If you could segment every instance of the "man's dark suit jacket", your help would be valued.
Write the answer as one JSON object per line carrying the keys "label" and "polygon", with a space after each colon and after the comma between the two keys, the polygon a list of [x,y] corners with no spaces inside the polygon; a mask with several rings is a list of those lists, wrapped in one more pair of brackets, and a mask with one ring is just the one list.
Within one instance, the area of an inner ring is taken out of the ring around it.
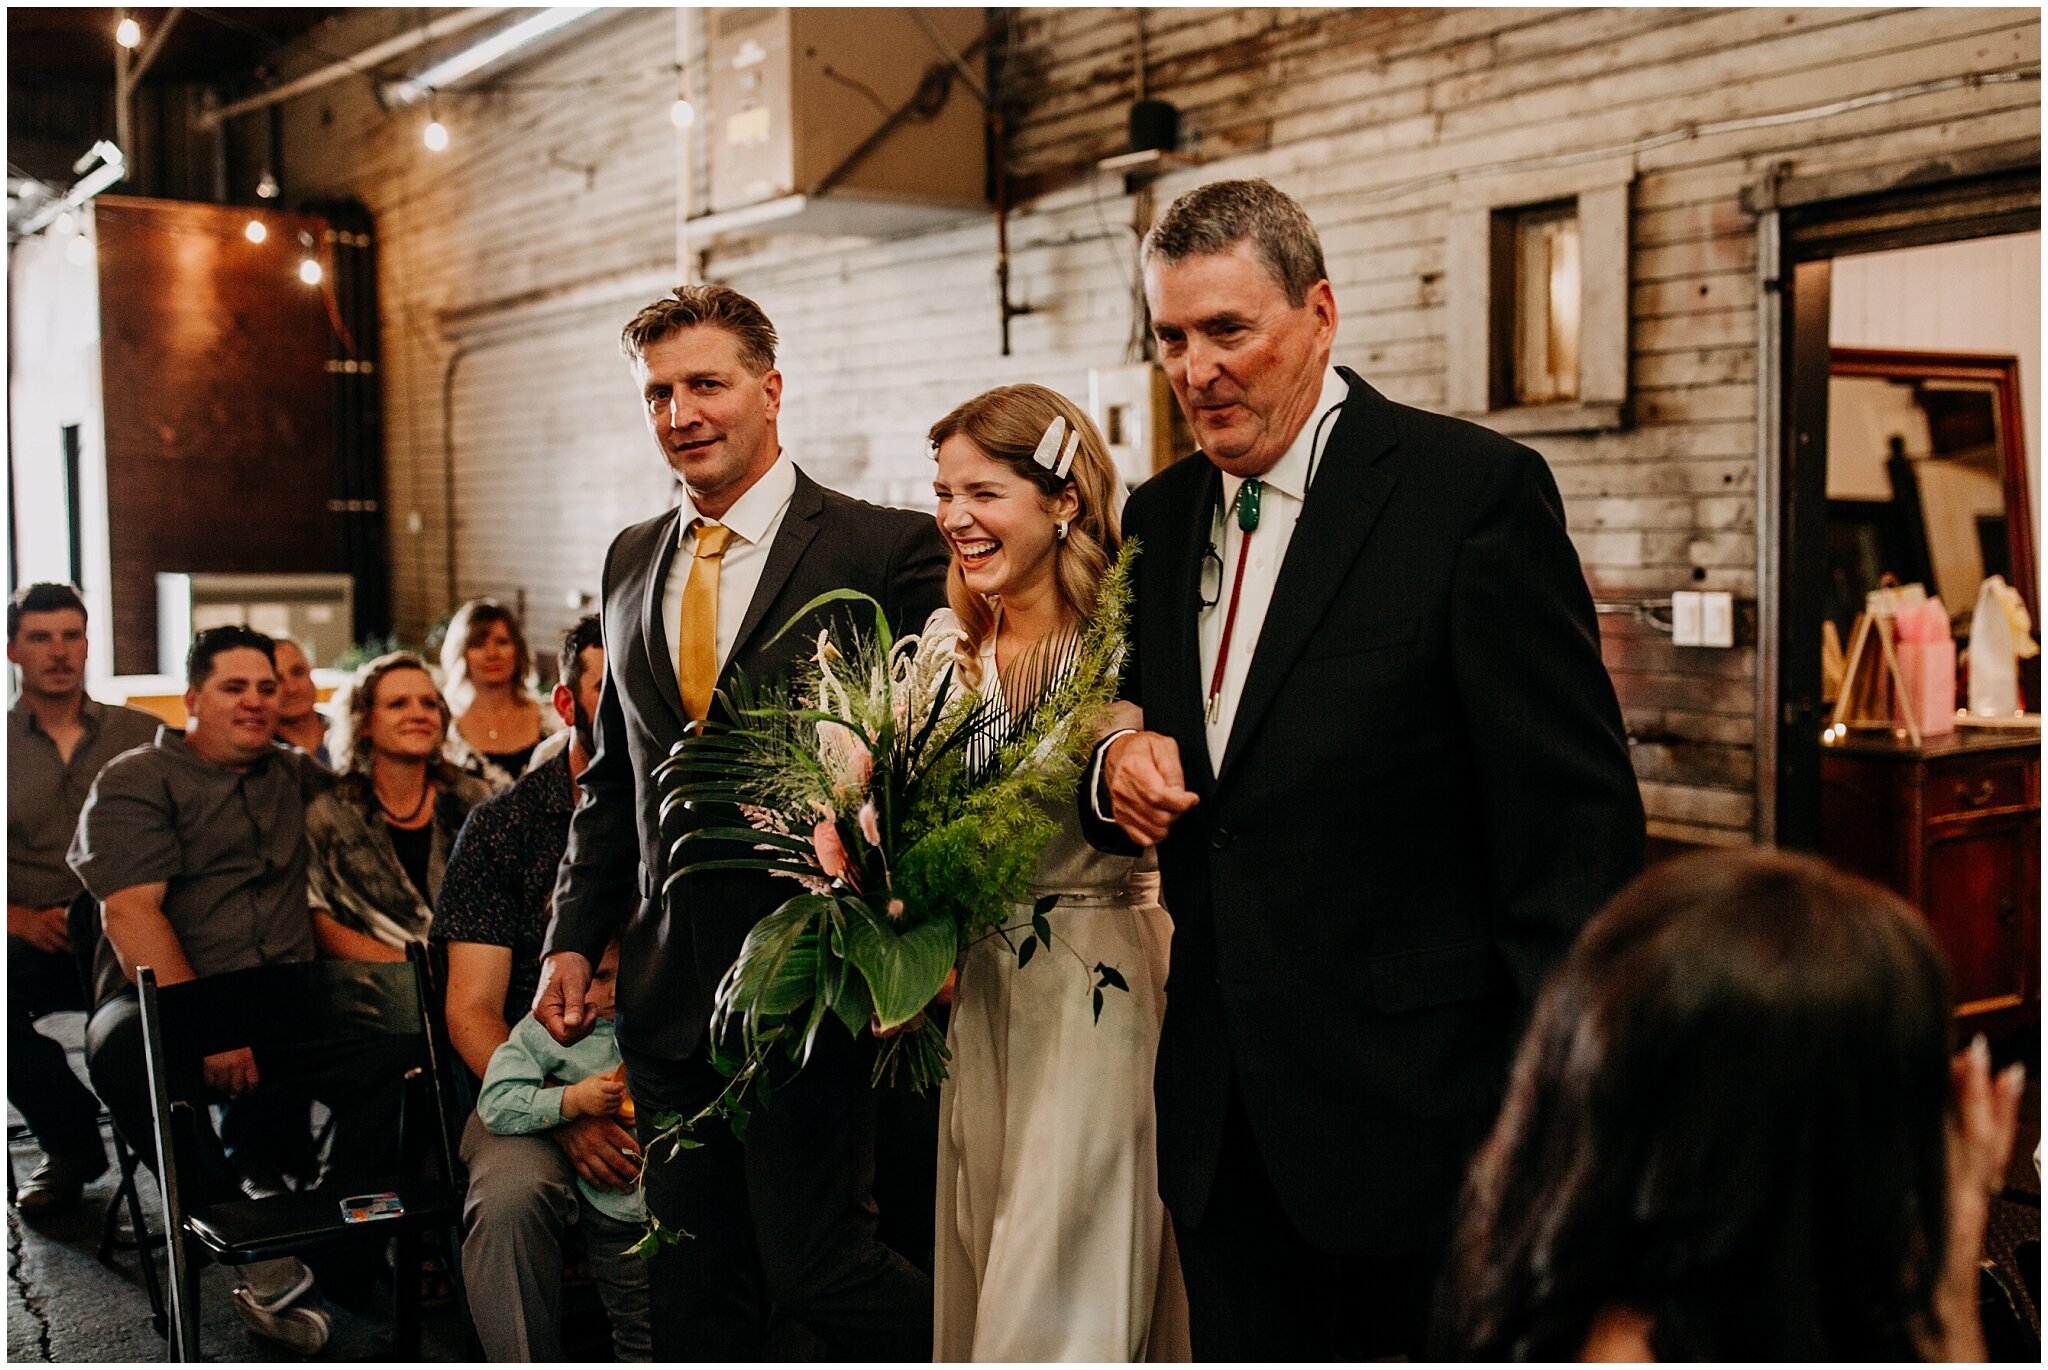
{"label": "man's dark suit jacket", "polygon": [[[798,890],[787,880],[748,871],[705,872],[680,881],[667,910],[659,896],[670,845],[684,830],[689,816],[678,814],[663,829],[652,771],[686,732],[672,647],[662,620],[662,600],[686,507],[625,529],[607,553],[602,582],[606,669],[596,727],[596,753],[580,778],[581,796],[554,896],[554,919],[545,951],[577,951],[596,963],[610,937],[623,928],[615,1023],[622,1043],[650,1055],[681,1061],[698,1050],[717,986],[755,922]],[[897,631],[915,631],[943,601],[948,552],[932,517],[864,503],[819,486],[798,470],[796,487],[720,678],[720,691],[730,690],[738,673],[757,686],[784,679],[795,662],[813,651],[821,623],[872,625],[872,614],[824,610],[815,621],[769,642],[808,601],[833,589],[853,588],[879,599]]]}
{"label": "man's dark suit jacket", "polygon": [[[1177,740],[1189,788],[1201,797],[1159,847],[1166,905],[1175,927],[1157,1079],[1161,1194],[1182,1224],[1197,1225],[1208,1202],[1233,1073],[1273,1187],[1293,1223],[1315,1246],[1339,1255],[1389,1255],[1440,1248],[1469,1155],[1496,1113],[1514,1039],[1540,983],[1589,917],[1641,864],[1645,822],[1615,695],[1601,659],[1595,613],[1552,478],[1539,455],[1486,429],[1392,403],[1347,371],[1350,387],[1288,548],[1220,767],[1208,759],[1197,626],[1198,578],[1222,484],[1218,469],[1196,453],[1132,494],[1123,529],[1141,542],[1126,693],[1143,707],[1146,727]],[[1114,848],[1119,838],[1083,805],[1091,839]]]}

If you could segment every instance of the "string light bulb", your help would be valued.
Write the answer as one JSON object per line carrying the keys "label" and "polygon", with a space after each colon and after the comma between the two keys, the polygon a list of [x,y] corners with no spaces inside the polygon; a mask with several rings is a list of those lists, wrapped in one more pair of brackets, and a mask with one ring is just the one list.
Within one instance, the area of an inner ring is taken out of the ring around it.
{"label": "string light bulb", "polygon": [[436,93],[429,90],[429,121],[424,131],[424,142],[429,151],[438,153],[447,149],[450,140],[448,130],[439,120]]}
{"label": "string light bulb", "polygon": [[259,198],[268,199],[275,199],[280,195],[281,191],[279,184],[271,170],[266,166],[255,189],[255,193]]}
{"label": "string light bulb", "polygon": [[260,219],[250,219],[245,228],[245,237],[253,244],[261,244],[267,239],[268,233],[267,227]]}
{"label": "string light bulb", "polygon": [[670,121],[679,130],[687,129],[693,125],[696,117],[693,105],[685,98],[679,97],[670,108]]}
{"label": "string light bulb", "polygon": [[73,233],[77,226],[75,216],[69,211],[64,211],[58,215],[54,225],[56,233],[61,236],[67,236]]}
{"label": "string light bulb", "polygon": [[316,286],[321,283],[324,273],[319,263],[309,257],[302,260],[299,269],[299,274],[301,281],[310,286]]}
{"label": "string light bulb", "polygon": [[142,32],[139,24],[133,18],[125,17],[119,21],[115,34],[116,41],[124,48],[133,49],[139,46],[142,40]]}
{"label": "string light bulb", "polygon": [[65,247],[65,259],[74,266],[85,266],[91,262],[93,254],[92,243],[83,235],[72,237]]}

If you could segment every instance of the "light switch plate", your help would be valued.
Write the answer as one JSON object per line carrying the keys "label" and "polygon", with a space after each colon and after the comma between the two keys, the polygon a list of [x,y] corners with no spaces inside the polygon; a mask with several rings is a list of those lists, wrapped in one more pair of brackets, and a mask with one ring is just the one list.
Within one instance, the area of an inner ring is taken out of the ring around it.
{"label": "light switch plate", "polygon": [[1703,617],[1702,593],[1697,591],[1675,591],[1672,596],[1672,639],[1674,646],[1695,647],[1702,645]]}
{"label": "light switch plate", "polygon": [[1734,644],[1732,593],[1728,592],[1703,592],[1701,596],[1701,645],[1710,648],[1731,648]]}

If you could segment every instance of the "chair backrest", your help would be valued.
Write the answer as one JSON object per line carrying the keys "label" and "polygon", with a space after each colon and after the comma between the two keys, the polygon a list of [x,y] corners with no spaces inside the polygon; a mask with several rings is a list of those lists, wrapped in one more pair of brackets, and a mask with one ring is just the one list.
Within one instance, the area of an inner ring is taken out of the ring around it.
{"label": "chair backrest", "polygon": [[173,1204],[180,1164],[194,1165],[209,1096],[202,1075],[203,1057],[241,1047],[298,1043],[337,1046],[375,1038],[400,1040],[406,1091],[400,1126],[400,1154],[406,1165],[433,1164],[444,1179],[453,1176],[452,1149],[441,1103],[434,1037],[428,1024],[424,956],[416,949],[404,964],[323,960],[269,965],[162,987],[149,967],[139,968],[137,976],[166,1202]]}

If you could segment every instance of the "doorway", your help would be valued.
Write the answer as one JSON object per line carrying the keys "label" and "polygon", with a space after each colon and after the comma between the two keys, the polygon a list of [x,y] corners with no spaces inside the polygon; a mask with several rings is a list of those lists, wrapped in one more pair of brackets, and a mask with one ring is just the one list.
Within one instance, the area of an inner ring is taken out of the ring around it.
{"label": "doorway", "polygon": [[[1819,187],[1778,210],[1776,241],[1781,398],[1777,451],[1775,524],[1775,575],[1760,588],[1775,597],[1775,680],[1769,793],[1758,794],[1771,822],[1762,836],[1788,848],[1817,849],[1821,841],[1821,732],[1825,722],[1822,647],[1844,546],[1858,540],[1837,527],[1830,565],[1830,390],[1838,387],[1838,348],[1943,349],[1943,335],[1914,321],[1944,280],[1987,269],[1980,263],[2034,253],[2030,356],[2020,359],[2021,344],[1951,349],[2013,355],[2017,370],[2031,369],[2032,406],[2022,405],[2033,507],[2038,507],[2039,434],[2039,290],[2040,170],[2037,162],[2029,166],[1886,193],[1831,198]],[[1978,244],[1972,262],[1931,250],[1945,244]],[[2037,611],[2039,601],[2030,566],[2022,594]],[[1997,240],[2032,234],[2031,249],[2013,240],[1992,248]]]}

